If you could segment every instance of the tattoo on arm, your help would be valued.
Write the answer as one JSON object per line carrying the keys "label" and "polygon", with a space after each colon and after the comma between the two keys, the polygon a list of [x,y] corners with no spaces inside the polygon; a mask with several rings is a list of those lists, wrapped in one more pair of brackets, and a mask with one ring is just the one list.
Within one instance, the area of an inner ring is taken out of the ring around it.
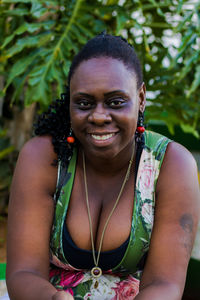
{"label": "tattoo on arm", "polygon": [[191,214],[183,214],[179,220],[179,223],[182,228],[185,232],[186,234],[184,242],[184,247],[190,252],[192,249],[193,243],[193,239],[192,235],[194,224],[193,219]]}
{"label": "tattoo on arm", "polygon": [[180,224],[181,226],[185,232],[190,233],[193,231],[193,219],[191,215],[192,214],[183,214],[180,219]]}

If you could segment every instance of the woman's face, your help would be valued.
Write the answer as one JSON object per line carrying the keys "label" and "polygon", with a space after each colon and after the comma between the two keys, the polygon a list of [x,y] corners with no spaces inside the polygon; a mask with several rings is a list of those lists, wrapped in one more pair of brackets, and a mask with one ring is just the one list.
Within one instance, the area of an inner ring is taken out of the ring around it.
{"label": "woman's face", "polygon": [[145,89],[144,84],[138,91],[137,87],[136,76],[133,71],[128,70],[124,63],[116,59],[105,57],[100,57],[84,61],[78,66],[73,75],[70,84],[70,112],[73,132],[81,144],[86,154],[102,157],[111,158],[120,153],[125,153],[128,148],[133,142],[136,129],[139,109],[143,112],[145,103]]}

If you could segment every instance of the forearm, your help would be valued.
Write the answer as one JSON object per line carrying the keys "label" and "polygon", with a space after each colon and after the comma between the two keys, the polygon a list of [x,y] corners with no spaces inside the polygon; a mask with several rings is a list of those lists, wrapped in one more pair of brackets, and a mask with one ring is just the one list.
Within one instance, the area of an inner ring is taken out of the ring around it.
{"label": "forearm", "polygon": [[47,279],[43,278],[36,274],[26,271],[21,271],[12,275],[7,279],[7,283],[9,295],[11,300],[28,300],[26,299],[33,300],[51,300],[53,296],[54,295],[55,295],[57,291],[53,286]]}
{"label": "forearm", "polygon": [[166,300],[181,300],[182,298],[182,293],[180,290],[180,288],[173,284],[165,283],[162,283],[158,284],[151,284],[141,289],[139,293],[136,297],[135,300],[161,300],[159,299]]}

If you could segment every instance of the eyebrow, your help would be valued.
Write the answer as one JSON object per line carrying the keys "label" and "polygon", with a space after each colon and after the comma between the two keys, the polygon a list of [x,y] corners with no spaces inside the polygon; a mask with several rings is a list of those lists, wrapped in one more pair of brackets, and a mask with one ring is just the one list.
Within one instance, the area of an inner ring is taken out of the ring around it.
{"label": "eyebrow", "polygon": [[[127,93],[123,90],[115,90],[110,92],[104,93],[104,96],[111,96],[118,93],[127,95]],[[91,98],[95,98],[91,95],[86,93],[81,92],[77,92],[79,93],[75,93],[75,94],[71,96],[74,97],[79,96],[83,96]]]}
{"label": "eyebrow", "polygon": [[86,93],[80,92],[73,94],[72,97],[73,98],[77,96],[83,96],[91,98],[95,98],[91,95]]}
{"label": "eyebrow", "polygon": [[104,96],[112,96],[113,94],[117,94],[118,93],[127,95],[127,93],[123,90],[116,90],[106,93],[104,93]]}

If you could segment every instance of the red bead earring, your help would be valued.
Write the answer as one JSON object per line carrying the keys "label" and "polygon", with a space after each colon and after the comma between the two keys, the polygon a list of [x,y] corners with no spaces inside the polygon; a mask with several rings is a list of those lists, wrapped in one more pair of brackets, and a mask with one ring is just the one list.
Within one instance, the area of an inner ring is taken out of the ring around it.
{"label": "red bead earring", "polygon": [[75,141],[75,139],[72,135],[72,129],[70,128],[69,136],[67,137],[67,141],[69,144],[73,144]]}
{"label": "red bead earring", "polygon": [[144,126],[138,126],[137,129],[138,133],[142,134],[145,130]]}
{"label": "red bead earring", "polygon": [[140,143],[143,139],[143,133],[145,132],[144,121],[144,116],[143,112],[139,111],[137,126],[136,133],[136,141]]}
{"label": "red bead earring", "polygon": [[139,111],[138,119],[137,126],[137,132],[140,134],[144,133],[145,129],[144,124],[144,116],[143,112]]}
{"label": "red bead earring", "polygon": [[67,137],[67,141],[69,144],[73,144],[75,141],[74,137],[70,136]]}

